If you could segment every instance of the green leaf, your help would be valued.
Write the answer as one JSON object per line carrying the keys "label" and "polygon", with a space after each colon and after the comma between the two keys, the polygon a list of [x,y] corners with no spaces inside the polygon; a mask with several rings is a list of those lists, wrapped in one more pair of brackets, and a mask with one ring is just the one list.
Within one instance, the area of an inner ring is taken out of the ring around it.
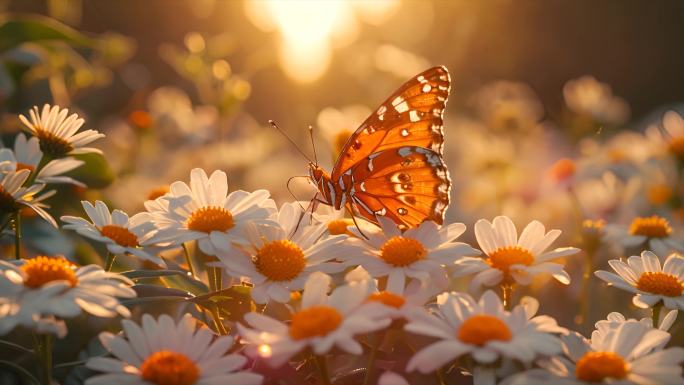
{"label": "green leaf", "polygon": [[36,15],[24,15],[20,16],[12,16],[5,19],[0,26],[0,52],[6,51],[28,42],[33,42],[37,43],[49,41],[61,41],[71,45],[88,47],[96,44],[94,40],[66,25],[50,18]]}
{"label": "green leaf", "polygon": [[102,154],[93,153],[75,155],[74,157],[85,162],[85,164],[66,174],[67,175],[86,184],[89,188],[100,189],[107,187],[114,181],[115,176],[107,161]]}
{"label": "green leaf", "polygon": [[128,271],[120,273],[130,279],[136,279],[151,278],[164,277],[178,275],[185,275],[185,272],[177,270],[131,270],[133,271]]}
{"label": "green leaf", "polygon": [[27,380],[31,383],[37,385],[41,385],[40,381],[24,368],[12,362],[8,361],[0,360],[0,368],[4,368],[9,370],[19,375]]}

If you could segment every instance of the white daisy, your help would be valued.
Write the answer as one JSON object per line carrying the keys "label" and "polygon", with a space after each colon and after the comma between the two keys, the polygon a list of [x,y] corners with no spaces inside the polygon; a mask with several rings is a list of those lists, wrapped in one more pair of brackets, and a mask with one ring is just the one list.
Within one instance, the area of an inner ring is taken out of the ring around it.
{"label": "white daisy", "polygon": [[349,230],[349,227],[354,226],[353,219],[345,217],[345,210],[337,210],[333,207],[328,205],[319,205],[313,215],[313,220],[318,223],[322,223],[326,225],[327,230],[325,235],[353,235]]}
{"label": "white daisy", "polygon": [[296,354],[308,347],[317,355],[325,355],[335,346],[348,353],[358,355],[363,354],[363,348],[353,337],[386,328],[392,320],[382,317],[384,309],[376,303],[366,303],[369,293],[368,281],[353,282],[336,288],[331,294],[327,295],[330,286],[331,278],[323,273],[317,272],[311,275],[304,288],[300,308],[291,315],[289,324],[259,313],[252,312],[245,315],[245,320],[251,328],[238,323],[238,329],[243,341],[248,344],[247,351],[249,355],[263,357],[271,367],[279,367]]}
{"label": "white daisy", "polygon": [[62,216],[61,221],[68,223],[62,228],[76,231],[81,235],[105,244],[109,252],[113,254],[129,254],[165,267],[166,263],[157,255],[158,248],[146,246],[145,242],[152,236],[156,226],[150,222],[150,213],[140,213],[130,217],[123,211],[116,209],[111,212],[104,202],[96,201],[94,205],[86,201],[81,201],[83,207],[91,221],[80,217],[68,216]]}
{"label": "white daisy", "polygon": [[437,288],[444,289],[449,285],[445,265],[450,265],[460,258],[480,254],[477,250],[464,243],[454,242],[465,230],[465,225],[458,223],[446,225],[441,227],[431,221],[425,221],[416,228],[412,228],[402,232],[390,218],[378,218],[381,228],[362,226],[363,235],[356,227],[349,230],[357,236],[349,239],[349,243],[362,248],[362,252],[351,257],[348,262],[353,265],[361,265],[375,278],[388,277],[385,290],[397,293],[403,292],[407,279],[417,279],[423,282],[429,282]]}
{"label": "white daisy", "polygon": [[209,255],[216,255],[217,251],[216,247],[224,248],[243,239],[243,226],[249,222],[267,223],[270,215],[276,211],[275,204],[269,197],[269,192],[265,190],[258,190],[252,193],[240,190],[228,194],[227,175],[221,171],[214,171],[209,178],[204,170],[197,168],[191,171],[190,185],[177,181],[171,184],[169,193],[153,201],[147,201],[145,205],[159,231],[150,241],[158,243],[170,242],[177,245],[193,240],[197,240],[200,250]]}
{"label": "white daisy", "polygon": [[[627,321],[632,321],[636,319],[628,319],[622,314],[618,312],[612,312],[608,314],[607,319],[598,321],[595,325],[596,329],[593,333],[607,333],[616,328],[621,324]],[[646,326],[650,328],[656,327],[658,329],[665,331],[669,330],[676,320],[678,311],[675,309],[664,314],[659,321],[659,325],[653,325],[653,319],[650,317],[645,317],[637,321],[641,322]]]}
{"label": "white daisy", "polygon": [[259,385],[263,380],[262,375],[243,370],[248,361],[246,357],[236,354],[227,354],[233,345],[233,337],[229,336],[214,337],[213,333],[207,328],[196,328],[196,320],[187,314],[177,323],[167,315],[161,315],[156,321],[149,313],[142,316],[142,326],[127,320],[121,321],[126,338],[106,332],[101,333],[99,337],[102,344],[114,357],[97,357],[89,359],[86,365],[89,369],[106,373],[90,377],[84,384],[89,385],[106,385],[115,384],[138,385],[211,385],[226,384]]}
{"label": "white daisy", "polygon": [[455,263],[454,276],[458,277],[476,273],[471,283],[471,287],[475,289],[482,285],[493,286],[501,283],[529,285],[535,276],[541,274],[550,274],[560,282],[566,285],[571,281],[562,264],[549,261],[578,253],[579,249],[572,247],[559,248],[549,251],[545,250],[560,236],[561,231],[556,229],[546,232],[544,225],[536,220],[529,223],[524,229],[518,238],[517,230],[511,219],[505,216],[497,216],[492,223],[481,218],[475,225],[475,234],[480,247],[486,253],[486,258],[463,258]]}
{"label": "white daisy", "polygon": [[372,302],[376,302],[386,307],[386,312],[384,316],[387,316],[394,320],[405,319],[417,308],[421,308],[427,304],[430,300],[435,298],[437,291],[435,287],[427,282],[422,282],[418,280],[414,280],[401,292],[394,292],[386,290],[379,290],[377,280],[374,280],[362,266],[357,267],[345,275],[345,281],[350,282],[367,281],[370,286],[370,292],[367,301]]}
{"label": "white daisy", "polygon": [[36,105],[29,111],[30,119],[22,115],[19,115],[20,120],[25,126],[26,130],[39,139],[40,148],[43,153],[51,158],[62,158],[68,155],[82,154],[87,153],[102,153],[97,149],[84,146],[96,140],[105,136],[105,135],[95,130],[87,130],[76,133],[85,121],[75,113],[68,116],[68,109],[62,109],[58,106],[52,106],[45,104],[41,112]]}
{"label": "white daisy", "polygon": [[634,218],[628,227],[614,224],[610,224],[606,226],[606,239],[616,243],[624,248],[638,248],[641,250],[647,249],[652,250],[659,255],[665,255],[675,252],[684,252],[684,244],[678,240],[673,235],[673,230],[669,222],[666,218],[657,215],[653,215],[648,217],[638,217]]}
{"label": "white daisy", "polygon": [[0,150],[0,163],[7,161],[9,167],[3,167],[5,172],[7,170],[14,171],[24,169],[34,172],[39,166],[41,168],[36,176],[35,181],[39,183],[66,183],[84,187],[84,184],[70,177],[61,175],[77,168],[86,162],[69,157],[51,160],[44,165],[40,164],[43,154],[40,149],[38,138],[33,137],[27,140],[25,135],[22,133],[17,136],[15,141],[14,150],[4,148]]}
{"label": "white daisy", "polygon": [[657,127],[649,128],[648,134],[666,146],[671,153],[680,159],[684,157],[684,120],[678,112],[670,110],[664,114],[662,122],[662,131]]}
{"label": "white daisy", "polygon": [[272,300],[283,303],[289,302],[291,291],[302,290],[309,276],[316,271],[332,274],[343,270],[346,266],[334,259],[345,257],[357,248],[343,243],[347,237],[343,234],[320,239],[326,229],[325,224],[310,224],[311,218],[309,213],[304,213],[297,203],[288,203],[283,205],[274,223],[258,225],[251,223],[245,226],[245,244],[237,250],[225,243],[216,255],[229,274],[238,277],[243,277],[253,285],[251,292],[255,302],[261,304]]}
{"label": "white daisy", "polygon": [[0,335],[10,331],[19,325],[40,329],[48,324],[49,330],[62,337],[66,334],[66,328],[60,319],[76,317],[83,311],[99,317],[130,316],[129,310],[118,302],[118,298],[131,298],[137,295],[130,286],[134,283],[120,274],[106,272],[96,264],[78,267],[63,258],[41,256],[19,261],[15,264],[0,260],[0,321]]}
{"label": "white daisy", "polygon": [[595,77],[585,75],[579,78],[568,81],[563,88],[563,93],[565,102],[570,109],[577,114],[590,116],[599,122],[617,125],[624,123],[629,118],[629,107],[625,100],[614,95],[611,88],[608,84],[598,81]]}
{"label": "white daisy", "polygon": [[[49,207],[41,202],[53,195],[56,191],[52,190],[39,194],[45,186],[44,184],[34,184],[28,187],[22,187],[29,177],[30,173],[29,169],[24,169],[16,171],[6,171],[0,173],[0,213],[6,215],[16,213],[23,206],[29,207],[45,220],[55,227],[59,227],[53,217],[43,209]],[[3,165],[7,165],[10,162],[1,162],[0,169],[3,169]]]}
{"label": "white daisy", "polygon": [[655,329],[638,320],[628,320],[614,324],[604,332],[594,331],[590,342],[577,333],[571,333],[562,337],[565,355],[538,362],[542,368],[530,370],[507,379],[506,385],[539,385],[552,383],[562,385],[582,385],[609,384],[632,385],[679,385],[683,383],[681,362],[684,362],[684,348],[680,347],[663,348],[670,338],[670,334],[662,330]]}
{"label": "white daisy", "polygon": [[405,329],[412,333],[438,338],[439,340],[416,353],[407,364],[407,371],[418,370],[423,373],[429,373],[463,356],[469,355],[478,366],[474,373],[476,383],[480,383],[477,377],[482,376],[482,383],[488,383],[483,379],[494,379],[496,367],[491,365],[500,358],[512,359],[527,364],[538,358],[558,354],[561,350],[560,340],[553,333],[562,333],[566,330],[558,326],[553,318],[546,316],[535,316],[539,305],[536,300],[529,298],[522,304],[518,305],[510,312],[504,310],[501,300],[489,289],[477,303],[469,294],[451,292],[440,295],[437,302],[439,308],[433,315],[424,310],[414,312]]}
{"label": "white daisy", "polygon": [[643,251],[640,256],[632,256],[627,259],[627,263],[620,260],[609,260],[609,264],[617,274],[601,270],[595,272],[596,276],[609,284],[621,289],[634,293],[633,301],[634,305],[643,308],[652,307],[661,301],[666,308],[684,310],[684,257],[677,254],[672,254],[667,258],[662,266],[658,256],[650,251]]}

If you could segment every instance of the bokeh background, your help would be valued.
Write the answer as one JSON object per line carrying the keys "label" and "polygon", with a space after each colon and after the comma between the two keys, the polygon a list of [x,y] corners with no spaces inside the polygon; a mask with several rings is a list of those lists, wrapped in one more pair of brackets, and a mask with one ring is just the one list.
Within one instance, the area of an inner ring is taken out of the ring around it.
{"label": "bokeh background", "polygon": [[[564,231],[563,245],[585,246],[602,236],[596,227],[582,228],[582,220],[589,219],[627,226],[635,215],[659,214],[669,219],[678,235],[682,219],[681,154],[672,154],[660,120],[667,109],[680,110],[684,99],[683,2],[673,1],[385,1],[54,0],[0,1],[3,19],[23,22],[0,31],[0,109],[6,146],[19,129],[16,115],[43,103],[61,104],[86,117],[86,126],[105,132],[108,137],[98,143],[105,153],[99,173],[86,182],[96,190],[72,190],[82,199],[102,199],[131,213],[142,210],[144,200],[162,194],[170,182],[187,179],[191,168],[224,169],[230,176],[231,189],[268,189],[279,202],[293,199],[286,186],[290,176],[305,175],[307,162],[267,121],[272,118],[307,154],[312,154],[306,127],[313,125],[319,158],[329,170],[339,144],[393,91],[412,76],[436,64],[449,68],[453,82],[445,119],[445,157],[454,183],[448,220],[463,222],[471,229],[475,220],[505,213],[521,226],[534,219]],[[584,257],[568,261],[575,284],[568,288],[549,281],[539,281],[530,292],[541,297],[545,313],[554,314],[567,326],[578,309],[554,298],[579,298]],[[42,236],[31,246],[40,251],[87,255],[92,249],[36,223],[34,232]],[[631,251],[602,244],[592,263],[594,268],[604,268],[608,259],[626,255]],[[629,304],[629,295],[613,291],[596,293],[595,303]],[[308,200],[313,192],[304,179],[297,179],[291,189],[298,199]],[[65,202],[51,202],[55,214],[78,210]],[[607,309],[594,306],[588,314],[594,321],[605,317]],[[465,241],[475,242],[470,229]]]}

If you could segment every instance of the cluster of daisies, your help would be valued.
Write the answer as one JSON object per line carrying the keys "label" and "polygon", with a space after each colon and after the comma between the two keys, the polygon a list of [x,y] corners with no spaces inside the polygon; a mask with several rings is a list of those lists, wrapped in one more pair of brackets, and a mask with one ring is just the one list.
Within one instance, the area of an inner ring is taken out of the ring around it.
{"label": "cluster of daisies", "polygon": [[[618,288],[633,292],[635,306],[653,309],[653,317],[637,320],[613,312],[597,324],[590,340],[559,325],[553,317],[538,314],[540,304],[535,298],[514,296],[519,287],[531,285],[537,277],[547,275],[566,285],[571,282],[563,261],[581,251],[573,247],[551,248],[561,233],[533,220],[519,233],[510,217],[478,220],[473,229],[478,249],[458,240],[468,229],[461,223],[440,225],[429,221],[404,231],[388,218],[377,217],[378,225],[360,220],[356,226],[342,212],[304,202],[286,203],[278,207],[265,190],[229,192],[227,174],[193,169],[188,183],[175,181],[164,194],[145,203],[146,211],[130,216],[120,210],[110,210],[103,201],[82,202],[87,217],[61,216],[62,227],[104,245],[107,251],[104,265],[79,265],[55,255],[0,260],[0,336],[22,327],[42,336],[68,337],[67,321],[83,313],[98,317],[122,317],[120,333],[102,332],[98,339],[109,354],[90,358],[84,366],[94,372],[85,385],[123,384],[192,385],[274,383],[284,378],[293,383],[311,383],[306,374],[317,373],[319,383],[330,384],[335,373],[327,369],[342,355],[367,357],[358,383],[392,385],[437,381],[442,385],[465,372],[477,384],[681,384],[684,348],[667,346],[678,310],[684,310],[684,258],[676,254],[659,255],[649,251],[609,264],[615,272],[597,271],[595,276]],[[98,150],[82,147],[103,135],[91,130],[78,132],[83,120],[63,109],[47,106],[21,119],[33,137],[18,136],[14,150],[0,150],[0,206],[19,243],[20,215],[24,205],[57,226],[41,201],[51,193],[43,191],[48,183],[81,183],[63,174],[83,164],[70,155]],[[178,316],[145,314],[145,305],[133,305],[138,292],[134,272],[111,272],[115,257],[137,258],[150,270],[178,271],[189,279],[209,283],[204,297],[219,296],[214,309],[193,308]],[[236,286],[247,291],[253,305],[236,322],[219,309],[230,298],[225,291]],[[379,349],[400,352],[403,359],[379,362]],[[468,291],[457,290],[456,278],[471,277]],[[660,242],[657,249],[672,249],[671,244]]]}

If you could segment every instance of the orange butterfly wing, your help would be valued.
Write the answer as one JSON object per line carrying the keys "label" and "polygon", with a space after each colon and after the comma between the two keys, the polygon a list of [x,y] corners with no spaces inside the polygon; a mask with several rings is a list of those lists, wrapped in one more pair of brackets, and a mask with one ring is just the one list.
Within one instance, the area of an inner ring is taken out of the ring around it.
{"label": "orange butterfly wing", "polygon": [[443,121],[442,116],[450,90],[450,79],[448,71],[445,67],[440,66],[429,69],[409,80],[396,91],[373,113],[364,122],[350,137],[343,148],[333,168],[331,177],[335,181],[345,172],[360,161],[373,153],[392,148],[404,146],[414,146],[428,148],[441,154],[444,140],[443,133]]}
{"label": "orange butterfly wing", "polygon": [[403,227],[414,227],[428,219],[441,224],[449,201],[450,182],[448,172],[442,158],[443,136],[443,113],[450,89],[450,77],[445,67],[434,67],[412,78],[387,99],[356,131],[346,143],[336,163],[331,176],[333,181],[337,181],[344,174],[349,174],[353,180],[353,188],[348,187],[353,207],[365,218],[375,222],[377,215],[388,217]]}

